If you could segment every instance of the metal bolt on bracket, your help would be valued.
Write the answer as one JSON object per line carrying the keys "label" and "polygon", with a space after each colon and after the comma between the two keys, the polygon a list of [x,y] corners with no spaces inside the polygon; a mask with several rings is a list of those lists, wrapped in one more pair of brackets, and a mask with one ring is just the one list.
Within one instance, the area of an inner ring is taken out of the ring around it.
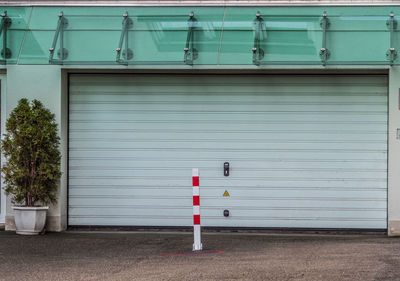
{"label": "metal bolt on bracket", "polygon": [[391,12],[389,16],[390,17],[387,21],[386,24],[389,29],[392,30],[397,28],[397,22],[394,17],[395,16],[393,12]]}
{"label": "metal bolt on bracket", "polygon": [[392,47],[387,51],[386,56],[388,60],[389,60],[392,65],[397,58],[397,52],[395,48]]}

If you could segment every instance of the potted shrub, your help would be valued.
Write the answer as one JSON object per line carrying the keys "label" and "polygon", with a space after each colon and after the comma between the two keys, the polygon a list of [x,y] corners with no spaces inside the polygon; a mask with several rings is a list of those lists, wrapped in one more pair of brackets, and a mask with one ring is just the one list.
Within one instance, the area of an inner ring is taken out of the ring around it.
{"label": "potted shrub", "polygon": [[31,103],[26,99],[21,99],[16,107],[11,113],[6,123],[6,133],[1,144],[1,150],[7,160],[1,169],[4,175],[4,180],[6,184],[5,190],[6,194],[12,195],[12,198],[16,228],[17,234],[35,235],[43,231],[45,224],[48,206],[46,204],[55,202],[58,182],[61,175],[60,168],[59,138],[57,132],[57,126],[54,115],[49,110],[44,107],[40,101],[34,99]]}

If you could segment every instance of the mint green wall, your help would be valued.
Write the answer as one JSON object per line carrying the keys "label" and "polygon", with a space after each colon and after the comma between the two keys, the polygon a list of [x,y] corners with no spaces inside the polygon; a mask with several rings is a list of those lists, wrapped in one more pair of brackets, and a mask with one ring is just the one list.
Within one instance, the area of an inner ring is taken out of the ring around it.
{"label": "mint green wall", "polygon": [[388,231],[389,235],[400,236],[400,206],[399,202],[400,198],[400,158],[399,160],[400,152],[400,140],[397,134],[397,130],[400,130],[400,106],[399,108],[400,100],[400,67],[392,67],[389,76],[389,115],[388,138],[389,151],[388,156],[388,213],[389,217],[388,224]]}
{"label": "mint green wall", "polygon": [[[59,231],[63,228],[61,214],[65,215],[66,201],[66,165],[66,130],[67,120],[62,113],[62,106],[67,105],[62,101],[61,88],[61,70],[59,66],[8,66],[6,77],[7,82],[6,93],[6,99],[2,101],[5,105],[6,115],[7,117],[21,98],[38,99],[56,115],[56,121],[59,125],[59,132],[62,137],[61,144],[62,158],[62,170],[63,174],[61,179],[59,199],[59,203],[51,207],[48,214],[49,216],[50,230]],[[6,225],[8,229],[13,227],[13,221],[10,201],[8,200],[6,216]],[[3,125],[5,120],[2,120]]]}
{"label": "mint green wall", "polygon": [[[68,124],[67,113],[67,69],[60,66],[8,65],[6,75],[1,76],[6,83],[5,97],[2,101],[2,107],[5,111],[7,116],[16,105],[20,98],[25,97],[30,99],[37,98],[43,101],[56,115],[62,141],[61,148],[63,155],[62,169],[63,173],[60,187],[59,200],[59,204],[51,207],[49,215],[49,221],[52,222],[48,229],[58,231],[64,229],[66,225],[67,186],[66,181],[67,164],[66,160],[67,150],[67,128]],[[396,131],[400,126],[400,112],[398,109],[398,99],[400,75],[399,67],[392,67],[389,71],[389,126],[388,133],[389,147],[388,154],[389,158],[388,173],[388,230],[390,235],[400,235],[400,211],[398,201],[400,197],[400,188],[399,190],[400,175],[398,171],[400,168],[400,161],[398,157],[400,149],[400,142],[396,137]],[[13,218],[9,200],[6,221],[7,229],[12,229],[13,225]],[[94,69],[83,69],[79,72],[94,72]],[[300,74],[304,72],[304,68],[295,71]],[[103,72],[112,72],[111,68],[107,71],[103,68]],[[341,70],[335,67],[337,74]],[[4,127],[4,117],[2,121]]]}
{"label": "mint green wall", "polygon": [[[332,52],[327,64],[388,64],[386,53],[390,46],[390,33],[385,25],[391,11],[396,15],[400,15],[400,7],[384,7],[1,7],[0,12],[7,11],[12,23],[8,40],[12,55],[6,64],[49,64],[49,52],[56,30],[59,11],[63,12],[68,21],[68,26],[65,32],[65,46],[69,54],[64,64],[116,64],[116,51],[121,33],[123,14],[127,11],[134,23],[129,33],[129,46],[135,54],[130,64],[166,64],[172,66],[182,64],[187,34],[187,26],[188,14],[193,11],[198,22],[195,38],[195,46],[200,53],[195,65],[251,65],[254,40],[253,23],[256,12],[260,11],[264,19],[266,32],[262,44],[265,54],[264,63],[273,64],[321,64],[319,53],[322,43],[322,31],[320,24],[322,14],[326,10],[330,23],[327,36],[327,48]],[[400,46],[400,37],[397,30],[392,47]]]}
{"label": "mint green wall", "polygon": [[[12,58],[2,67],[8,71],[5,77],[7,84],[5,97],[2,101],[7,116],[21,97],[37,98],[43,101],[56,115],[62,141],[63,169],[58,205],[50,207],[51,230],[60,230],[65,227],[66,219],[67,189],[66,185],[67,113],[67,89],[66,74],[68,68],[79,68],[83,71],[120,69],[125,67],[114,65],[123,14],[126,10],[131,15],[157,15],[145,21],[136,21],[129,38],[134,54],[133,62],[148,60],[152,62],[142,66],[132,66],[128,68],[189,69],[193,67],[179,65],[183,60],[183,49],[186,38],[186,27],[181,24],[186,22],[188,13],[192,10],[201,23],[202,29],[197,40],[199,56],[194,69],[242,69],[246,68],[297,69],[297,73],[302,73],[303,69],[322,69],[318,53],[321,46],[321,32],[319,28],[320,15],[326,10],[331,22],[331,31],[328,35],[328,47],[331,51],[330,63],[338,64],[326,67],[338,71],[345,68],[390,68],[379,64],[387,64],[385,54],[389,47],[389,33],[386,27],[386,21],[390,12],[400,15],[400,7],[225,7],[87,7],[1,7],[0,12],[7,11],[13,22],[8,38],[9,46],[12,50]],[[400,126],[400,112],[398,108],[398,93],[400,86],[400,71],[398,67],[391,67],[389,71],[389,118],[388,225],[389,235],[400,235],[400,210],[398,202],[400,195],[400,161],[398,157],[400,149],[400,142],[396,137],[396,131]],[[49,65],[49,48],[52,42],[58,19],[57,15],[62,10],[69,21],[72,30],[66,33],[66,48],[70,51],[70,56],[66,63],[76,60],[83,61],[72,66],[59,66]],[[264,46],[266,53],[266,61],[282,61],[277,65],[265,65],[258,67],[252,65],[253,34],[251,24],[258,9],[266,20],[267,38]],[[6,222],[8,229],[12,228],[12,212],[8,201]],[[179,15],[179,22],[169,18],[161,20],[160,15]],[[395,47],[400,48],[400,36],[395,35]],[[171,61],[163,66],[150,64],[166,60]],[[315,63],[315,66],[304,66],[303,63]]]}

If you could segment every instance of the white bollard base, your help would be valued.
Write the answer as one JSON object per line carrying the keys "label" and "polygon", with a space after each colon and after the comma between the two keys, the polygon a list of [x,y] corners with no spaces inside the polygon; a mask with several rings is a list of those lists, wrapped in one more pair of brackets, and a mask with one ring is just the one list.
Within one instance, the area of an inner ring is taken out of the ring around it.
{"label": "white bollard base", "polygon": [[193,251],[202,251],[202,244],[200,243],[199,245],[193,244]]}

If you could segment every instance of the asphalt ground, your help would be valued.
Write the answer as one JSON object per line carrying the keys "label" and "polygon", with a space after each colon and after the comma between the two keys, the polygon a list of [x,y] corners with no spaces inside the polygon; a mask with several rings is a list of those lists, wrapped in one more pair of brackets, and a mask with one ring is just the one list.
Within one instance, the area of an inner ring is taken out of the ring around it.
{"label": "asphalt ground", "polygon": [[364,235],[291,234],[237,233],[203,233],[203,247],[206,253],[193,255],[191,251],[193,240],[191,233],[181,232],[81,232],[49,233],[36,237],[19,236],[11,232],[2,231],[0,235],[0,280],[308,280],[400,280],[400,238],[387,238],[384,234]]}

